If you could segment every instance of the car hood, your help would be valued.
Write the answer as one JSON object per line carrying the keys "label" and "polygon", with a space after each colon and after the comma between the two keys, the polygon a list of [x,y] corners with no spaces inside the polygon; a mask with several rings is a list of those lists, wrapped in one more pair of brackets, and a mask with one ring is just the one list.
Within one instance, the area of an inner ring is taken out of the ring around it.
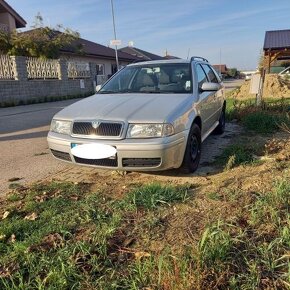
{"label": "car hood", "polygon": [[96,119],[118,121],[122,121],[135,122],[135,123],[147,121],[159,123],[166,122],[169,115],[185,103],[190,100],[191,94],[96,94],[92,96],[77,102],[63,109],[63,110],[56,114],[54,118],[57,118],[69,120],[83,120]]}

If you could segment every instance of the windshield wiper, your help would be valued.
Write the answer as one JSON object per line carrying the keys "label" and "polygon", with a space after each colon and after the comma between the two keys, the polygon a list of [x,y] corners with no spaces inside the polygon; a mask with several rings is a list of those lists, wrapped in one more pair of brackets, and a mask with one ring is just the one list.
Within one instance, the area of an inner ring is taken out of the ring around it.
{"label": "windshield wiper", "polygon": [[101,91],[98,93],[103,94],[116,94],[131,93],[138,93],[138,92],[130,90],[125,90],[113,91],[109,90],[107,91]]}
{"label": "windshield wiper", "polygon": [[131,90],[127,89],[122,90],[118,91],[118,93],[136,93],[136,90],[135,92]]}
{"label": "windshield wiper", "polygon": [[143,91],[139,93],[144,93],[147,94],[145,93],[150,94],[159,94],[162,92],[158,91]]}
{"label": "windshield wiper", "polygon": [[119,92],[115,91],[111,91],[107,90],[109,91],[100,91],[97,93],[102,94],[114,94]]}

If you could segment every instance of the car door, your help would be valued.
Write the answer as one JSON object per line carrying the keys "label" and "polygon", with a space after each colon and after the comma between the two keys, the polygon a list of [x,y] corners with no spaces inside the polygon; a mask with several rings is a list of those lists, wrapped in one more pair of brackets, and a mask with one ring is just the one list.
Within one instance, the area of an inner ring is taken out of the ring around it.
{"label": "car door", "polygon": [[[218,91],[214,92],[213,93],[211,99],[211,105],[210,103],[211,109],[211,121],[210,121],[212,125],[217,121],[218,121],[221,113],[221,111],[223,104],[223,88],[221,84],[221,88]],[[210,66],[211,65],[203,64],[202,63],[202,68],[203,68],[206,74],[209,81],[210,82],[220,84],[220,81],[214,71]]]}
{"label": "car door", "polygon": [[199,91],[198,89],[199,97],[199,106],[202,122],[202,136],[206,134],[212,126],[213,125],[212,120],[212,115],[214,114],[213,101],[214,96],[214,92],[204,91],[201,90],[201,87],[204,82],[208,82],[209,81],[205,72],[201,65],[202,64],[196,64],[195,67],[198,85]]}

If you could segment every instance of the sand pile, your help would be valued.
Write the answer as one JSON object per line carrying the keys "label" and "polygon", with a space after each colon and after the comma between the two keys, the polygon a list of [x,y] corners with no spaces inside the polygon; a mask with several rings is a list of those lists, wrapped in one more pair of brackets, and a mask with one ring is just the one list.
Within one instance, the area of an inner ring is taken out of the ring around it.
{"label": "sand pile", "polygon": [[[276,74],[267,74],[265,78],[263,93],[263,98],[280,98],[284,97],[286,98],[290,97],[290,81],[282,78]],[[250,87],[250,79],[249,81],[245,81],[243,85],[232,93],[231,97],[244,99],[242,98],[253,98],[256,96],[254,95],[249,93]]]}

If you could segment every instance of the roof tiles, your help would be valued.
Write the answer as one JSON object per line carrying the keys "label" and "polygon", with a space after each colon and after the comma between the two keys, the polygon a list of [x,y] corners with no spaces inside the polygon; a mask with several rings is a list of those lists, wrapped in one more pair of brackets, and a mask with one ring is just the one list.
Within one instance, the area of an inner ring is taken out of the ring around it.
{"label": "roof tiles", "polygon": [[266,30],[264,45],[264,50],[273,49],[277,49],[290,48],[290,29],[285,30],[267,31]]}

